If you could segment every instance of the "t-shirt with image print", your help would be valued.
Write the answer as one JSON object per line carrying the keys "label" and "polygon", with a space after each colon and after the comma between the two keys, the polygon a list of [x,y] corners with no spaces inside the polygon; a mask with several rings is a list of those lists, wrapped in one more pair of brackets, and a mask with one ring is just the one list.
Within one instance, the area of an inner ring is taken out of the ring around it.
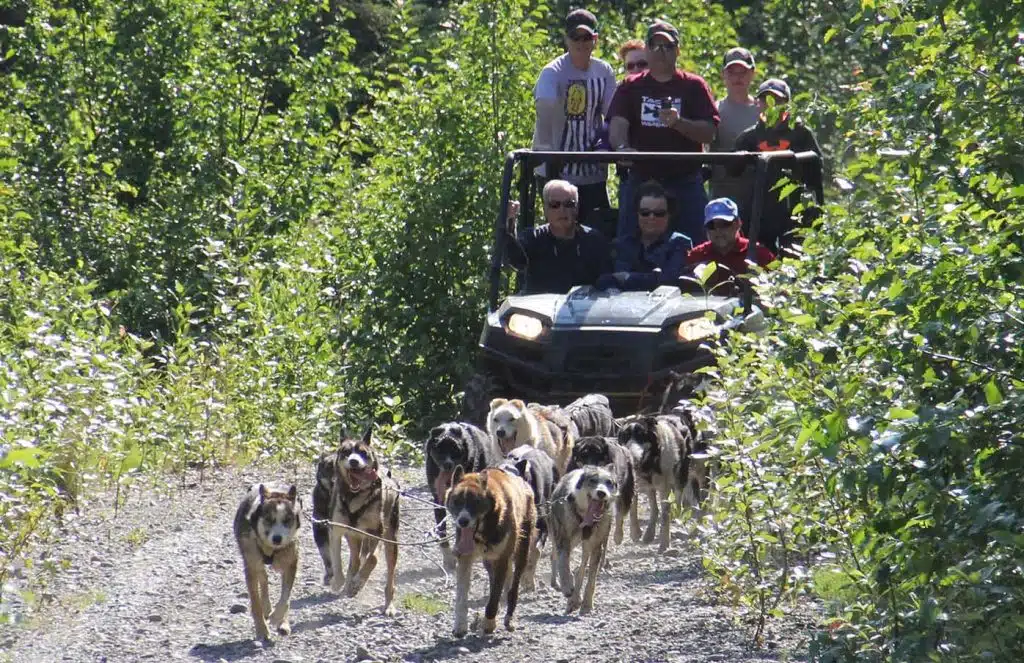
{"label": "t-shirt with image print", "polygon": [[[629,146],[639,151],[662,152],[702,152],[703,145],[686,137],[678,131],[667,126],[659,120],[659,114],[666,100],[684,119],[709,121],[717,126],[719,117],[710,88],[701,76],[677,69],[672,78],[664,82],[657,80],[647,71],[627,77],[620,85],[613,98],[609,113],[610,117],[622,117],[629,122]],[[642,178],[670,175],[685,176],[700,171],[700,164],[688,164],[654,161],[636,163],[635,172]]]}
{"label": "t-shirt with image print", "polygon": [[[550,62],[543,68],[535,86],[534,95],[536,100],[558,100],[560,109],[551,118],[551,135],[557,139],[556,150],[578,152],[596,150],[616,85],[614,70],[608,63],[598,58],[591,58],[588,70],[576,69],[567,53]],[[565,165],[560,176],[576,185],[596,184],[607,180],[607,164],[570,163]],[[539,145],[535,134],[534,147]]]}

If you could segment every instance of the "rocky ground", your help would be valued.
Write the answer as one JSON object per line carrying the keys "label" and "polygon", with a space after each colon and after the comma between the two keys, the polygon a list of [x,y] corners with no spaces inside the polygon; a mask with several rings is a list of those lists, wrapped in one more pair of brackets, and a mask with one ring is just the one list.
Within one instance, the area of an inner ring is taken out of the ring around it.
{"label": "rocky ground", "polygon": [[[179,660],[211,662],[426,661],[448,659],[463,661],[662,661],[749,663],[806,660],[806,634],[812,618],[805,610],[775,624],[764,649],[750,646],[752,630],[735,609],[715,602],[707,593],[697,552],[683,539],[681,529],[674,532],[674,550],[659,556],[655,546],[625,543],[609,553],[613,566],[599,577],[594,612],[586,617],[564,615],[565,598],[542,582],[535,593],[523,595],[518,610],[519,629],[511,633],[500,629],[492,636],[452,637],[453,578],[446,578],[436,545],[401,549],[396,593],[399,613],[394,619],[381,616],[383,560],[357,599],[333,595],[322,584],[323,569],[307,522],[302,529],[302,565],[292,598],[292,634],[265,646],[254,641],[240,559],[231,533],[234,511],[247,486],[258,480],[297,481],[309,509],[313,475],[311,466],[260,472],[254,468],[221,470],[171,486],[134,489],[115,519],[110,495],[98,496],[68,519],[60,541],[39,551],[32,563],[22,567],[4,590],[4,609],[16,622],[0,628],[0,660],[20,663],[62,661],[130,662]],[[433,523],[430,511],[418,502],[404,501],[402,541],[423,541]],[[486,588],[482,567],[474,575],[471,610],[481,612]],[[426,497],[420,470],[399,470],[401,484]],[[542,558],[537,579],[548,578],[548,561]],[[279,585],[272,574],[271,593],[276,600]]]}

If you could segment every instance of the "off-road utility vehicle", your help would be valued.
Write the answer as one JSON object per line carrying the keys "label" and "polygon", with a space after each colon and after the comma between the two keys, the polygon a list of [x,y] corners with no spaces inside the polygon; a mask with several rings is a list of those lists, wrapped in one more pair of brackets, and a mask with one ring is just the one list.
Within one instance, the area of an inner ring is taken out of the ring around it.
{"label": "off-road utility vehicle", "polygon": [[[597,392],[607,395],[617,416],[657,408],[671,375],[686,374],[715,362],[709,346],[733,328],[758,329],[764,319],[743,279],[735,279],[735,288],[707,293],[685,280],[680,287],[664,285],[650,292],[604,291],[581,285],[566,293],[522,295],[511,293],[501,300],[503,284],[507,289],[511,280],[503,277],[503,258],[509,237],[506,231],[506,212],[518,164],[517,194],[522,212],[520,223],[532,226],[536,187],[532,170],[541,163],[576,161],[613,162],[623,157],[609,152],[574,153],[521,150],[509,153],[505,163],[499,212],[495,226],[495,243],[489,275],[490,289],[487,314],[479,340],[476,371],[466,383],[463,415],[472,422],[483,423],[492,397],[515,397],[547,404],[564,404],[584,394]],[[818,154],[781,151],[765,153],[629,153],[630,161],[663,160],[732,164],[738,161],[755,164],[755,191],[747,235],[757,237],[764,195],[775,195],[765,191],[770,161],[806,162],[803,167],[822,168]],[[814,192],[820,205],[821,188]]]}

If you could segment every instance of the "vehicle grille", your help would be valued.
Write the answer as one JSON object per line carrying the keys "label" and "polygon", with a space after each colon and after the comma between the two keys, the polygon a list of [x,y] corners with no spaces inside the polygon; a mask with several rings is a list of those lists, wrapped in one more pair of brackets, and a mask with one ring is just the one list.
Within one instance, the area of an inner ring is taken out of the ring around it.
{"label": "vehicle grille", "polygon": [[567,353],[564,365],[564,370],[571,373],[583,373],[599,375],[618,375],[627,373],[630,369],[632,357],[623,349],[612,346],[585,346],[570,349]]}

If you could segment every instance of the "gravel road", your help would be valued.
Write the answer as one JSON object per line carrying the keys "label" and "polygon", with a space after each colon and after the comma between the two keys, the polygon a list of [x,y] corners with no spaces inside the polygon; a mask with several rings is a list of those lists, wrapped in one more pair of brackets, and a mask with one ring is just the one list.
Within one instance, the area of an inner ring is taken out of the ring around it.
{"label": "gravel road", "polygon": [[[751,626],[744,623],[737,609],[716,602],[708,592],[698,554],[677,523],[673,532],[674,550],[659,556],[655,546],[627,543],[611,549],[612,568],[599,576],[594,612],[586,617],[564,616],[565,599],[547,585],[548,561],[542,557],[538,570],[538,591],[522,595],[517,614],[520,628],[512,633],[500,629],[492,636],[451,637],[454,586],[440,567],[437,545],[401,548],[397,583],[398,617],[383,617],[383,561],[357,599],[333,595],[322,584],[323,569],[307,522],[303,525],[300,573],[292,597],[292,634],[264,647],[254,641],[240,558],[231,533],[234,511],[247,486],[262,479],[298,482],[307,510],[311,508],[312,465],[281,468],[227,468],[165,486],[135,487],[115,518],[109,493],[82,502],[79,515],[70,514],[58,542],[42,548],[5,588],[3,609],[16,616],[16,624],[0,627],[0,662],[107,662],[166,661],[305,663],[336,661],[647,661],[752,663],[805,660],[810,611],[803,609],[773,625],[764,649],[750,646]],[[423,540],[433,523],[431,511],[416,501],[404,501],[400,540]],[[402,486],[427,498],[422,472],[416,467],[396,471]],[[484,569],[476,569],[471,594],[471,612],[481,612],[486,589]],[[271,596],[277,600],[277,575],[271,574]],[[27,601],[9,598],[28,587]]]}

